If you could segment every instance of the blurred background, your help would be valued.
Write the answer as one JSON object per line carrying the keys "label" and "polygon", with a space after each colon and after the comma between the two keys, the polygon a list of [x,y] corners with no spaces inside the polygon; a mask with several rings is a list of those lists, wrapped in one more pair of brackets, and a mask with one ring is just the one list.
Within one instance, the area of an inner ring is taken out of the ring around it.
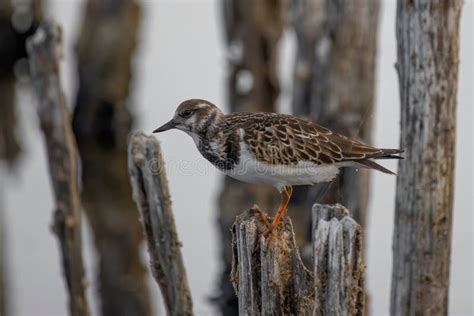
{"label": "blurred background", "polygon": [[[295,83],[295,75],[305,71],[295,67],[295,58],[301,58],[297,31],[277,23],[272,15],[268,15],[268,23],[278,31],[263,31],[270,54],[263,62],[275,64],[263,80],[250,73],[233,74],[242,52],[242,47],[234,45],[235,36],[247,44],[246,35],[232,30],[238,24],[223,6],[231,1],[205,0],[154,0],[135,2],[118,1],[114,4],[89,6],[86,1],[49,0],[42,3],[42,17],[56,20],[63,27],[64,57],[61,67],[62,81],[68,102],[74,112],[74,128],[83,160],[84,181],[84,253],[90,298],[94,316],[107,310],[98,302],[137,295],[136,304],[142,306],[144,314],[157,314],[163,310],[158,289],[148,270],[148,261],[135,209],[119,182],[124,170],[119,170],[126,143],[121,131],[143,130],[148,133],[170,119],[177,105],[187,98],[201,98],[210,100],[225,110],[245,109],[252,102],[231,94],[248,90],[266,80],[275,87],[260,100],[271,100],[263,108],[293,114],[301,83]],[[9,315],[67,315],[67,300],[56,241],[50,230],[54,206],[43,139],[38,124],[36,110],[37,102],[25,74],[25,60],[14,67],[17,122],[16,133],[22,151],[14,162],[2,162],[0,173],[0,214],[3,249],[1,260],[5,268],[6,292]],[[255,202],[245,190],[226,180],[200,155],[191,139],[178,130],[158,135],[164,153],[176,222],[197,315],[215,315],[233,304],[225,294],[226,268],[223,259],[229,250],[220,243],[230,237],[227,226],[232,216],[221,210],[231,207],[243,210]],[[457,121],[457,149],[450,299],[450,315],[472,315],[473,309],[473,171],[472,89],[473,75],[473,40],[474,2],[467,0],[464,4],[461,21],[461,39]],[[396,1],[380,1],[378,18],[372,22],[378,27],[373,56],[368,45],[367,54],[375,66],[373,109],[363,110],[354,135],[371,141],[375,146],[397,149],[399,141],[399,95],[397,74],[394,65],[396,61],[396,42],[395,33]],[[389,313],[393,221],[396,178],[372,171],[367,213],[360,217],[366,228],[367,272],[370,309],[373,315],[385,315]],[[121,269],[137,279],[131,294],[125,289],[118,290],[108,273],[120,273]],[[112,112],[116,114],[114,127],[104,127],[95,145],[90,144],[87,137],[100,120],[107,122]],[[262,189],[254,197],[262,205],[275,198],[270,190]],[[98,118],[90,119],[87,104],[95,103],[102,109]],[[310,215],[310,208],[289,214],[295,222]],[[93,211],[113,202],[113,213]],[[303,205],[311,205],[317,198],[306,192]],[[7,102],[9,97],[0,89],[0,102]],[[387,161],[384,166],[395,171],[396,162]],[[283,13],[282,23],[296,23]],[[112,64],[98,71],[100,61]],[[106,53],[102,53],[101,47],[115,47]],[[317,114],[308,111],[308,115],[319,121]],[[100,17],[110,22],[104,26],[100,24]],[[113,201],[108,196],[127,196]],[[228,195],[229,189],[239,193],[235,196]],[[1,36],[0,47],[7,44]],[[131,261],[124,265],[123,255]],[[278,77],[280,87],[272,81]],[[371,130],[371,137],[366,135],[367,129]],[[116,49],[125,53],[113,54]],[[253,45],[242,45],[251,50]],[[108,169],[100,164],[110,164]]]}

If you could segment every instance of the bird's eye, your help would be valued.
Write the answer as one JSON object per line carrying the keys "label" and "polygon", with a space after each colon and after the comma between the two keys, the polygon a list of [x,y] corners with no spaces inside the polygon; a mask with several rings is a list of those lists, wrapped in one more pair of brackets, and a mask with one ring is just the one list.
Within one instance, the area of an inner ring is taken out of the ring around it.
{"label": "bird's eye", "polygon": [[189,109],[187,109],[180,113],[180,116],[184,118],[190,117],[193,113],[193,110]]}

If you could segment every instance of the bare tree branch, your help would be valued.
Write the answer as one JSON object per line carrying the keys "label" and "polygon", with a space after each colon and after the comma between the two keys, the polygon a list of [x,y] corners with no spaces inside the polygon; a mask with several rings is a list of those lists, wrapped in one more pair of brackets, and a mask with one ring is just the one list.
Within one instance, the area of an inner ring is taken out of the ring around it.
{"label": "bare tree branch", "polygon": [[161,289],[167,309],[168,315],[193,315],[192,301],[180,248],[181,244],[178,238],[171,206],[171,199],[159,142],[154,137],[139,133],[135,133],[131,138],[129,146],[129,170],[133,191],[133,196],[140,212],[146,236],[150,258],[150,263],[153,274]]}
{"label": "bare tree branch", "polygon": [[74,136],[72,132],[70,115],[61,86],[59,72],[59,62],[62,55],[61,27],[51,22],[43,24],[34,35],[27,42],[27,48],[30,59],[30,64],[33,83],[39,101],[38,112],[41,126],[44,136],[49,162],[50,175],[56,200],[56,209],[53,222],[53,230],[58,239],[62,256],[62,266],[69,293],[69,307],[71,315],[78,316],[89,315],[89,311],[85,293],[86,282],[81,251],[81,207],[79,191],[78,168],[78,155]]}

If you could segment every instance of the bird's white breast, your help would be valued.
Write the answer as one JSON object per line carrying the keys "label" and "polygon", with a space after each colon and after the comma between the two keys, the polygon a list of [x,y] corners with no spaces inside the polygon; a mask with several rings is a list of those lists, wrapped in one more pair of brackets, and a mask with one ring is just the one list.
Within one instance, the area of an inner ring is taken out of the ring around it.
{"label": "bird's white breast", "polygon": [[224,172],[228,175],[236,179],[244,182],[269,184],[274,186],[280,190],[286,185],[310,185],[321,182],[327,182],[333,180],[337,175],[341,166],[335,165],[318,165],[308,161],[300,162],[295,165],[271,165],[257,160],[254,154],[250,152],[245,142],[240,142],[240,156],[239,163],[231,170]]}

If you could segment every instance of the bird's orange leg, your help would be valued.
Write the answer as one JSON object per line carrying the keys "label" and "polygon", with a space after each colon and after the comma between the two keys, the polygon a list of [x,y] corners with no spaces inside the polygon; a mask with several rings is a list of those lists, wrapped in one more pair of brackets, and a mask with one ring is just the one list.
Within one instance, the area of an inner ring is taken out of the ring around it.
{"label": "bird's orange leg", "polygon": [[282,200],[278,209],[278,210],[268,234],[271,234],[273,230],[277,227],[284,215],[287,209],[293,190],[292,186],[285,186],[282,193]]}

